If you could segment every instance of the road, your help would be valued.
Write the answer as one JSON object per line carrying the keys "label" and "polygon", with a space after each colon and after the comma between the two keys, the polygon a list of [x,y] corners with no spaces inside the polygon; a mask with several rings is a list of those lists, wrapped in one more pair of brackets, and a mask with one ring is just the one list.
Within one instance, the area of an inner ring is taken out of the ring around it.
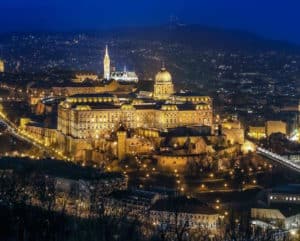
{"label": "road", "polygon": [[270,159],[282,165],[283,165],[288,168],[299,173],[300,173],[300,166],[298,165],[294,162],[288,159],[270,151],[261,147],[257,147],[256,152],[261,155]]}
{"label": "road", "polygon": [[56,150],[46,146],[41,143],[40,143],[37,141],[32,139],[25,135],[25,133],[21,133],[16,125],[12,122],[1,112],[0,113],[0,123],[5,124],[7,127],[7,132],[19,139],[27,142],[38,148],[44,152],[45,152],[47,156],[53,158],[57,159],[61,159],[65,160],[68,158],[61,154]]}

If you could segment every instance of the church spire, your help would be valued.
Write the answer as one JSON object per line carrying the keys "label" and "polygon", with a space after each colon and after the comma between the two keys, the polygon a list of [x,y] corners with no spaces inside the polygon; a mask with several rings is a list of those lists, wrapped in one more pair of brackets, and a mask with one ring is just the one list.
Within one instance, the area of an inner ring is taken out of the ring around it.
{"label": "church spire", "polygon": [[105,52],[105,56],[109,56],[108,51],[108,45],[106,43]]}
{"label": "church spire", "polygon": [[108,51],[108,45],[106,45],[105,50],[105,54],[103,63],[104,73],[103,78],[107,80],[111,79],[110,78],[110,59]]}

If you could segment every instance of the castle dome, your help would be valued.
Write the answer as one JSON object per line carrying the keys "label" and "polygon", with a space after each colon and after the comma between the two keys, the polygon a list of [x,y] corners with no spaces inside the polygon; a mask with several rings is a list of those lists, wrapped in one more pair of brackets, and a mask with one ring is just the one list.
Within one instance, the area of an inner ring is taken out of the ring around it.
{"label": "castle dome", "polygon": [[160,71],[156,74],[155,81],[158,82],[172,82],[172,78],[171,74],[167,71],[165,67],[162,67]]}

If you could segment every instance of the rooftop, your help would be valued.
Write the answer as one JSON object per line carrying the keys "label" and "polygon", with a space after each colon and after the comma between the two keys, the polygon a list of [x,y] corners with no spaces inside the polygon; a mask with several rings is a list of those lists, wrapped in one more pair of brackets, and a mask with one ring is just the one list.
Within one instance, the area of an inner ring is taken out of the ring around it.
{"label": "rooftop", "polygon": [[155,199],[157,195],[157,193],[148,191],[140,190],[123,190],[121,191],[117,190],[112,193],[110,197],[117,200],[128,203],[141,205],[148,206],[148,208]]}
{"label": "rooftop", "polygon": [[69,97],[67,98],[76,98],[85,97],[83,98],[92,97],[116,97],[112,94],[108,93],[92,93],[90,94],[76,94]]}
{"label": "rooftop", "polygon": [[192,96],[195,97],[193,96],[198,97],[204,97],[211,98],[208,96],[202,96],[204,95],[196,92],[178,92],[174,94],[175,96],[186,97]]}
{"label": "rooftop", "polygon": [[289,217],[300,214],[300,205],[298,204],[282,204],[272,203],[270,206],[270,208],[277,209],[286,217]]}
{"label": "rooftop", "polygon": [[178,212],[185,213],[202,214],[213,215],[217,214],[217,212],[206,204],[197,199],[193,198],[188,198],[184,196],[179,196],[181,197],[171,197],[164,199],[158,200],[151,208],[151,210],[161,211]]}
{"label": "rooftop", "polygon": [[181,137],[194,136],[204,136],[208,134],[210,134],[210,128],[211,127],[207,126],[207,130],[203,130],[204,126],[201,126],[201,128],[193,127],[180,127],[169,129],[168,133],[165,135],[168,137],[176,137],[183,136]]}
{"label": "rooftop", "polygon": [[[86,98],[86,101],[82,102],[70,103],[72,104],[72,108],[76,108],[76,106],[85,105],[89,105],[92,109],[96,110],[107,109],[117,109],[122,107],[123,106],[128,105],[126,106],[131,106],[135,109],[143,110],[144,109],[152,109],[170,111],[179,110],[177,111],[186,110],[196,110],[198,105],[188,104],[189,103],[172,105],[165,104],[162,102],[152,103],[130,104],[117,105],[113,103],[113,102],[117,100],[115,95],[107,94],[109,93],[105,93],[103,94],[80,94],[69,97],[67,99],[68,102],[72,102],[72,98]],[[94,102],[94,98],[110,98],[109,102]],[[205,108],[209,111],[211,109]],[[89,98],[93,98],[90,101]],[[169,109],[167,108],[169,105]]]}

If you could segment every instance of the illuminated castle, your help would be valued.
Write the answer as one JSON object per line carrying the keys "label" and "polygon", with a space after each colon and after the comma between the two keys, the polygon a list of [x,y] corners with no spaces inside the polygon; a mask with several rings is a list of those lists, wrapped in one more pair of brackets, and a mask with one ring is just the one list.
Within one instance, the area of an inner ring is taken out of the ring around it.
{"label": "illuminated castle", "polygon": [[154,85],[153,100],[147,100],[136,98],[131,98],[126,100],[118,98],[114,93],[92,94],[78,94],[73,96],[67,97],[65,101],[60,104],[58,112],[58,129],[65,134],[70,135],[76,138],[84,138],[102,135],[112,130],[117,127],[119,123],[123,123],[127,128],[139,128],[141,127],[163,129],[189,125],[201,125],[212,126],[212,102],[210,97],[206,96],[201,96],[189,93],[182,93],[174,94],[174,88],[171,75],[164,66],[156,75]]}
{"label": "illuminated castle", "polygon": [[[176,93],[171,74],[164,65],[155,76],[152,91],[140,89],[133,83],[124,83],[124,79],[120,79],[120,83],[114,78],[114,72],[110,72],[110,59],[108,49],[106,45],[103,66],[105,81],[101,82],[97,75],[85,73],[76,76],[76,81],[69,85],[63,85],[51,88],[51,94],[65,99],[58,105],[57,116],[57,129],[47,129],[30,125],[22,128],[49,146],[53,146],[62,154],[76,160],[95,160],[100,162],[116,157],[121,160],[129,154],[145,153],[149,154],[159,149],[164,137],[172,130],[180,127],[197,129],[201,135],[210,135],[213,124],[213,112],[212,99],[208,96],[204,96],[190,92],[182,92]],[[44,88],[38,96],[33,95],[35,89],[31,87],[30,97],[30,103],[38,105],[40,113],[47,109],[45,103],[36,104],[45,95]],[[203,146],[200,140],[193,138],[195,146]],[[170,162],[174,163],[172,158],[167,157]],[[183,163],[188,159],[183,158]]]}

